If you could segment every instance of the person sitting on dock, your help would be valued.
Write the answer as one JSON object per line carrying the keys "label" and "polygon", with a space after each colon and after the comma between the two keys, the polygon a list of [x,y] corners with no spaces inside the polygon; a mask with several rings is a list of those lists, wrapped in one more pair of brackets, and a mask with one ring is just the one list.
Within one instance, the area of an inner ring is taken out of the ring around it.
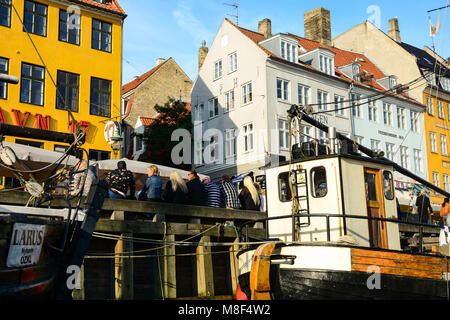
{"label": "person sitting on dock", "polygon": [[127,170],[125,161],[119,161],[117,165],[117,169],[109,173],[105,179],[108,186],[109,187],[108,194],[110,198],[119,199],[123,199],[127,198],[127,193],[129,188],[131,197],[135,197],[135,184],[134,177],[131,171]]}
{"label": "person sitting on dock", "polygon": [[159,176],[159,170],[157,166],[155,165],[150,165],[147,169],[148,178],[147,178],[145,186],[146,192],[147,200],[160,201],[161,201],[162,181],[160,177]]}
{"label": "person sitting on dock", "polygon": [[445,198],[443,203],[440,209],[440,225],[450,226],[449,225],[448,217],[450,210],[450,200],[449,198]]}
{"label": "person sitting on dock", "polygon": [[206,193],[203,185],[200,181],[199,177],[196,171],[191,169],[188,173],[188,180],[189,180],[186,185],[187,185],[188,191],[188,196],[189,204],[193,205],[204,206],[206,203]]}
{"label": "person sitting on dock", "polygon": [[170,175],[169,179],[166,184],[163,194],[163,200],[170,203],[181,204],[188,204],[188,190],[187,186],[185,182],[175,170]]}
{"label": "person sitting on dock", "polygon": [[231,179],[228,175],[224,174],[223,176],[222,174],[222,183],[220,187],[221,192],[225,208],[234,209],[239,209],[241,208],[241,204],[239,198],[238,192],[235,186],[231,183]]}
{"label": "person sitting on dock", "polygon": [[426,190],[422,189],[419,196],[416,201],[416,205],[418,209],[419,216],[420,222],[425,224],[430,223],[430,216],[433,212],[430,202],[430,201],[426,194]]}
{"label": "person sitting on dock", "polygon": [[209,179],[211,178],[204,178],[202,181],[207,197],[206,206],[211,207],[215,207],[219,208],[221,204],[220,190],[219,186],[214,183]]}
{"label": "person sitting on dock", "polygon": [[242,207],[243,210],[261,211],[260,210],[260,200],[259,195],[254,185],[252,178],[248,176],[244,178],[244,180],[243,187],[240,192],[239,197]]}

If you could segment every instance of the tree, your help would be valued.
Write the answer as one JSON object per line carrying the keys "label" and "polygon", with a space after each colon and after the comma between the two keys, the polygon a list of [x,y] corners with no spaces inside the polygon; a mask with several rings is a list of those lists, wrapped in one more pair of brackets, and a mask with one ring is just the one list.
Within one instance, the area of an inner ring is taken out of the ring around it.
{"label": "tree", "polygon": [[158,115],[154,117],[152,122],[146,129],[143,136],[143,140],[146,145],[146,150],[138,160],[148,162],[188,170],[191,168],[190,164],[175,165],[171,159],[171,152],[174,146],[179,143],[176,141],[171,141],[172,132],[177,129],[185,129],[192,133],[191,111],[189,106],[184,102],[169,97],[167,102],[163,106],[155,105],[155,109],[158,113]]}

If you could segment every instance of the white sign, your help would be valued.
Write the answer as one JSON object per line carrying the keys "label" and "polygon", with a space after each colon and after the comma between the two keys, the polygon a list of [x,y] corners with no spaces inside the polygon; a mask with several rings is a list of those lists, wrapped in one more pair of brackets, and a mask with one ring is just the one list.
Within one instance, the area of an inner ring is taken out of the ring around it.
{"label": "white sign", "polygon": [[44,240],[46,229],[46,225],[36,225],[20,223],[15,223],[13,227],[7,260],[7,267],[19,267],[37,264],[39,261],[41,251]]}
{"label": "white sign", "polygon": [[104,132],[104,136],[107,143],[111,144],[115,142],[112,139],[111,141],[111,137],[115,135],[116,131],[120,129],[118,123],[114,121],[109,121],[105,126]]}

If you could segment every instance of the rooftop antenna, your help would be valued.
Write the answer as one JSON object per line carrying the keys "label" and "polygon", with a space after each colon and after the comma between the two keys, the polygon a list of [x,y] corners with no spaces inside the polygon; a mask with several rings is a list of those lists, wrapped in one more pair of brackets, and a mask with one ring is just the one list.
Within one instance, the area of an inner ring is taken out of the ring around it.
{"label": "rooftop antenna", "polygon": [[235,8],[235,14],[226,14],[229,16],[236,18],[236,25],[239,26],[239,9],[238,0],[235,0],[235,2],[234,4],[230,4],[224,3],[224,5],[230,6],[234,8]]}

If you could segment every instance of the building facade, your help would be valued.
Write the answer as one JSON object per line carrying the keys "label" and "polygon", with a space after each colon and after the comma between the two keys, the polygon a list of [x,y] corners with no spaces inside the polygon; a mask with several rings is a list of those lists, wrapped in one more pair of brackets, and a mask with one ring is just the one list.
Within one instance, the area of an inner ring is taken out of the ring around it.
{"label": "building facade", "polygon": [[[289,159],[289,128],[287,120],[287,112],[292,104],[313,106],[313,113],[316,119],[349,137],[375,137],[374,142],[377,149],[392,138],[383,134],[384,130],[378,119],[382,119],[382,102],[403,106],[406,112],[423,110],[424,106],[405,95],[394,94],[384,97],[386,77],[366,56],[328,46],[326,41],[320,40],[330,32],[310,32],[318,35],[318,40],[302,38],[290,33],[272,35],[270,20],[266,19],[260,22],[258,32],[240,28],[225,18],[202,64],[191,94],[194,126],[194,168],[216,180],[225,173],[233,177],[252,172],[257,176],[265,174],[259,168],[278,159]],[[311,139],[326,140],[328,134],[306,125],[301,125],[301,133],[292,143]],[[421,151],[423,169],[425,155],[419,147],[422,140],[417,138],[415,133],[408,137],[409,148]],[[378,107],[377,113],[371,113],[378,118],[370,129],[366,127],[368,105]],[[377,100],[375,105],[369,103],[368,98],[373,96],[383,97]],[[326,28],[330,28],[329,16],[322,19]],[[305,19],[315,19],[313,13],[305,14]],[[320,8],[316,13],[323,13],[324,9]]]}
{"label": "building facade", "polygon": [[[449,177],[450,173],[450,158],[447,144],[450,138],[449,131],[450,73],[446,60],[439,57],[430,48],[419,49],[402,41],[397,19],[391,19],[389,32],[387,35],[369,22],[365,22],[350,29],[333,40],[334,45],[343,48],[364,53],[369,56],[384,70],[397,77],[397,82],[408,87],[408,94],[425,105],[426,109],[423,114],[423,135],[425,139],[424,146],[426,151],[427,165],[425,170],[428,180],[446,191],[450,191]],[[431,201],[435,204],[442,204],[443,196],[431,191]]]}
{"label": "building facade", "polygon": [[[17,1],[5,0],[0,3],[0,37],[2,44],[0,51],[0,72],[19,78],[19,85],[0,83],[0,121],[7,124],[68,133],[74,130],[75,124],[69,120],[67,109],[71,110],[73,116],[81,128],[87,131],[86,142],[83,147],[88,151],[91,159],[99,160],[111,158],[111,147],[104,137],[105,124],[109,121],[120,117],[122,61],[122,29],[126,15],[116,0],[103,0],[61,1],[45,0],[31,1],[25,0]],[[57,143],[37,140],[26,140],[13,137],[6,137],[6,141],[26,144],[50,150],[63,152],[68,146]]]}
{"label": "building facade", "polygon": [[178,99],[184,102],[190,102],[190,91],[192,87],[192,81],[180,67],[173,58],[165,59],[159,58],[156,62],[156,66],[146,73],[134,79],[122,87],[122,125],[124,141],[123,144],[124,155],[129,158],[136,159],[145,151],[145,146],[140,135],[144,132],[145,124],[140,120],[157,116],[155,105],[163,105],[168,102],[168,98]]}

